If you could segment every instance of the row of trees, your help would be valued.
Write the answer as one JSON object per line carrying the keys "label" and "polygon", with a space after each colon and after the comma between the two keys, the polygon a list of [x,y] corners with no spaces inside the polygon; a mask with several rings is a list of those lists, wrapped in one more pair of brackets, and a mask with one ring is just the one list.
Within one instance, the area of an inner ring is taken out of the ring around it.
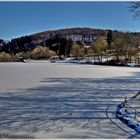
{"label": "row of trees", "polygon": [[24,51],[13,54],[5,52],[1,52],[0,55],[0,61],[5,62],[21,61],[21,59],[29,59],[27,58],[36,59],[47,59],[55,55],[56,55],[56,53],[48,48],[47,47],[37,46],[37,47],[32,50],[33,51],[28,51],[24,52]]}
{"label": "row of trees", "polygon": [[[45,40],[41,40],[41,43],[40,40],[36,40],[30,36],[26,36],[13,39],[10,41],[5,41],[2,39],[0,39],[0,52],[4,52],[9,54],[12,55],[16,55],[18,53],[24,53],[22,54],[28,53],[34,50],[34,51],[38,50],[38,46],[42,46],[43,49],[40,49],[46,51],[46,49],[48,49],[52,51],[52,52],[56,52],[57,55],[62,56],[60,55],[69,56],[71,49],[72,45],[72,41],[65,38],[59,35],[55,35],[54,37]],[[41,51],[42,57],[44,56],[44,55]],[[35,56],[34,57],[35,59]]]}

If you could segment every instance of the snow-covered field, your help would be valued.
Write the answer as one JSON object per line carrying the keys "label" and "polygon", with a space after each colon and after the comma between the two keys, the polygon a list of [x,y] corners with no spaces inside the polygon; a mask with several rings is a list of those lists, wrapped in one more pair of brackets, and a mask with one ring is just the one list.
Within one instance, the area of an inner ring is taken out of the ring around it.
{"label": "snow-covered field", "polygon": [[[132,134],[136,133],[126,126],[123,125],[120,121],[115,118],[114,112],[117,106],[124,98],[126,96],[130,97],[136,94],[140,89],[140,68],[115,67],[107,66],[83,65],[73,64],[51,63],[42,61],[42,63],[0,63],[0,133],[29,135],[38,138],[128,138],[132,136],[119,128],[107,118],[106,113],[116,123]],[[138,109],[140,105],[133,103]],[[106,111],[109,104],[109,109]]]}

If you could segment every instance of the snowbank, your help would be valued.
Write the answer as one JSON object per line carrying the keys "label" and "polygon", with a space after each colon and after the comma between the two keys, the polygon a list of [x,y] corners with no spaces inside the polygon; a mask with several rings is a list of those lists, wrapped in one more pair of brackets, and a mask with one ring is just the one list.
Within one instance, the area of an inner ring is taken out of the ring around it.
{"label": "snowbank", "polygon": [[125,124],[129,127],[133,129],[137,132],[140,133],[140,122],[136,121],[134,118],[130,118],[132,117],[130,114],[130,112],[127,112],[127,108],[125,106],[125,102],[123,102],[117,106],[116,113],[116,117],[118,118]]}

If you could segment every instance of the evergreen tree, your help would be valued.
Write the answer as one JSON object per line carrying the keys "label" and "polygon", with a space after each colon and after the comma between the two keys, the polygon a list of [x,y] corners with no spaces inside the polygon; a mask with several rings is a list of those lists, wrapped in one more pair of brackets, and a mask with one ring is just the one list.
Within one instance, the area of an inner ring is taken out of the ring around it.
{"label": "evergreen tree", "polygon": [[107,35],[107,43],[110,48],[112,41],[112,31],[110,29]]}

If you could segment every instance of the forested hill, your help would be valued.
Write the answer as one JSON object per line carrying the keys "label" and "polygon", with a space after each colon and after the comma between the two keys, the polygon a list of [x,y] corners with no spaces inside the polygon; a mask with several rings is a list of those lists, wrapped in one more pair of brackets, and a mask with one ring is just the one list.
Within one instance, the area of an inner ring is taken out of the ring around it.
{"label": "forested hill", "polygon": [[[39,33],[38,33],[28,36],[31,37],[32,40],[34,45],[36,45],[41,43],[45,43],[46,45],[49,45],[48,43],[46,44],[46,41],[46,40],[51,39],[56,39],[56,37],[63,37],[69,39],[71,39],[73,41],[81,41],[84,39],[82,38],[87,38],[88,41],[88,38],[92,38],[93,39],[94,37],[105,36],[107,35],[108,30],[97,29],[85,28],[70,28],[66,29],[62,29],[58,30],[47,31]],[[89,41],[91,42],[94,40]]]}
{"label": "forested hill", "polygon": [[97,29],[87,28],[67,28],[69,29],[64,29],[48,31],[38,33],[30,35],[17,38],[13,39],[12,40],[7,42],[2,39],[0,39],[0,52],[4,52],[12,54],[15,54],[19,52],[25,52],[33,50],[35,48],[40,45],[40,46],[47,47],[51,50],[55,51],[56,53],[59,49],[59,53],[62,54],[64,54],[64,47],[66,46],[70,46],[74,43],[72,42],[81,43],[89,46],[92,44],[101,37],[103,37],[106,39],[109,32],[111,32],[113,33],[115,38],[125,38],[124,34],[125,35],[126,34],[132,36],[129,38],[135,37],[135,40],[140,40],[140,33],[120,32],[122,31],[110,30]]}

